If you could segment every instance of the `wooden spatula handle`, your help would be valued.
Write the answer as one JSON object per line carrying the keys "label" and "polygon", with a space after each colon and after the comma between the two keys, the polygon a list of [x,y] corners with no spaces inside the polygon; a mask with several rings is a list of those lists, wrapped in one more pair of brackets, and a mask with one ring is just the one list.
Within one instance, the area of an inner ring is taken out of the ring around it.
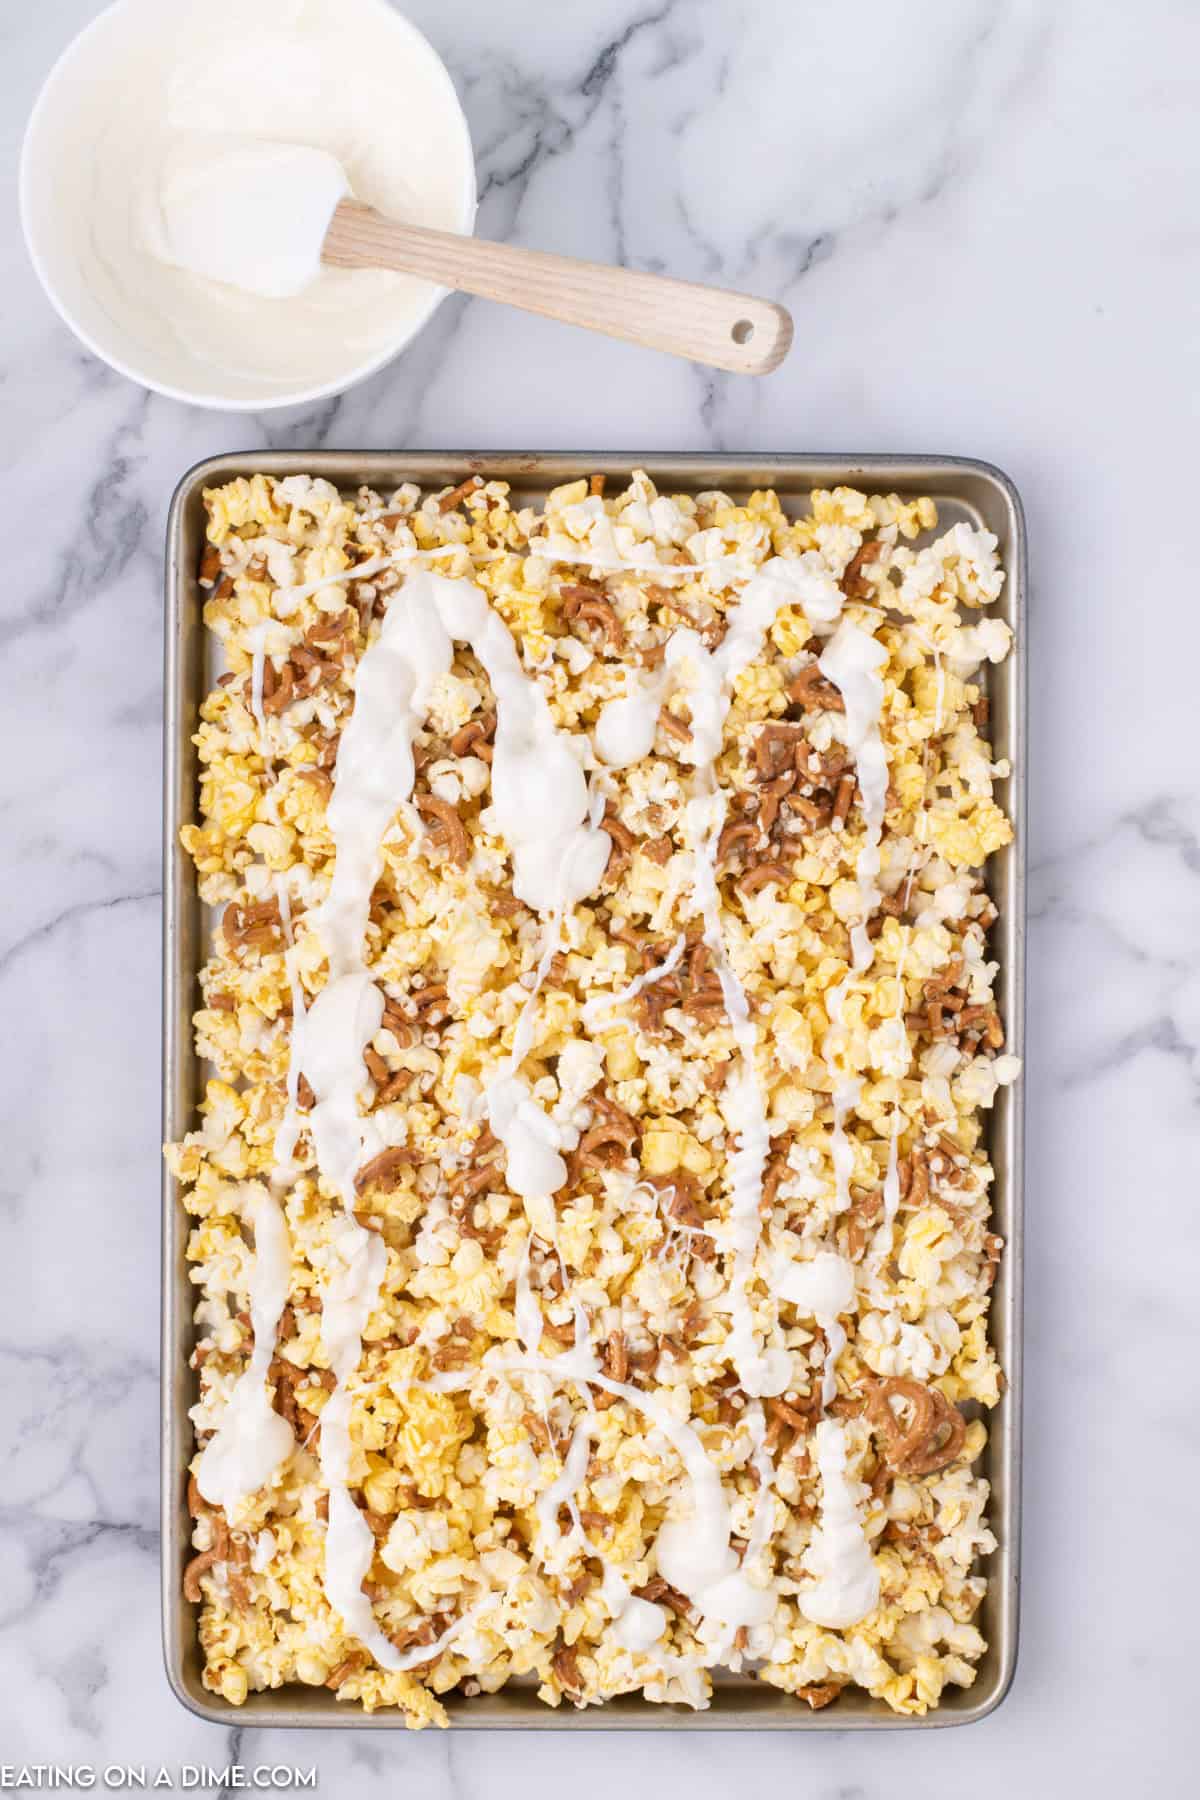
{"label": "wooden spatula handle", "polygon": [[384,267],[416,275],[446,288],[474,294],[733,372],[767,374],[783,360],[792,340],[792,321],[786,309],[765,300],[709,286],[514,247],[450,233],[408,226],[352,200],[339,203],[323,244],[322,261],[339,268]]}

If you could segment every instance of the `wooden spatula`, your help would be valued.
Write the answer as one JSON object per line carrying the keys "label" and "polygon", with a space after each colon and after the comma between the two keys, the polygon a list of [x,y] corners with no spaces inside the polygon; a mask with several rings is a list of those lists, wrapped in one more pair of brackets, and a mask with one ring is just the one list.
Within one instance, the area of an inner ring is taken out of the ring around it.
{"label": "wooden spatula", "polygon": [[358,201],[343,198],[336,207],[321,250],[321,262],[341,268],[379,267],[415,275],[447,289],[466,292],[736,373],[759,375],[775,370],[787,353],[794,335],[791,317],[781,305],[732,291],[403,224]]}

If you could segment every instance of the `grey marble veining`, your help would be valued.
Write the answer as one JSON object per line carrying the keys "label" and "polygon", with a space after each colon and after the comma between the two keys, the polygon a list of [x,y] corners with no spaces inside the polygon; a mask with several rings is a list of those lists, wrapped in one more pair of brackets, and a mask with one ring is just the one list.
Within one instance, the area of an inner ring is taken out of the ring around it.
{"label": "grey marble veining", "polygon": [[[808,1800],[873,1800],[896,1791],[930,1796],[1191,1791],[1190,1712],[1199,1634],[1192,1520],[1200,1463],[1195,1348],[1200,1061],[1200,784],[1194,723],[1200,652],[1194,488],[1199,380],[1200,9],[1168,0],[1128,6],[1023,1],[597,0],[590,6],[413,0],[408,9],[447,57],[465,100],[478,152],[484,235],[778,293],[794,309],[797,346],[780,374],[751,384],[463,299],[447,303],[402,361],[334,402],[250,419],[197,413],[140,392],[87,357],[52,316],[25,261],[15,220],[15,158],[27,108],[52,57],[97,8],[94,0],[43,0],[0,16],[0,112],[5,178],[0,456],[8,530],[0,613],[6,679],[0,809],[6,880],[0,930],[3,1168],[0,1178],[0,1753],[4,1762],[318,1762],[325,1794],[489,1800],[549,1793],[797,1791]],[[901,450],[971,453],[1000,462],[1024,489],[1033,543],[1026,1594],[1021,1669],[1001,1712],[971,1730],[918,1737],[522,1736],[238,1733],[196,1722],[168,1694],[159,1663],[155,1511],[161,540],[170,489],[199,456],[249,446]]]}

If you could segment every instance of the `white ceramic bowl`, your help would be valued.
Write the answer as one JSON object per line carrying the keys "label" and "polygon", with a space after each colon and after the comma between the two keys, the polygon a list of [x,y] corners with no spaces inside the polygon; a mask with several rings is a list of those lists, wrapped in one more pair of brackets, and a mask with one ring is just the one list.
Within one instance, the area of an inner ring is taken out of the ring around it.
{"label": "white ceramic bowl", "polygon": [[[164,371],[161,356],[100,304],[81,252],[90,227],[86,181],[71,183],[71,171],[85,166],[91,149],[84,102],[99,84],[119,94],[120,71],[136,39],[138,0],[116,0],[70,43],[48,76],[30,116],[22,148],[19,177],[20,214],[27,247],[38,277],[58,314],[88,350],[122,374],[145,387],[190,404],[226,410],[249,411],[315,401],[334,395],[378,370],[402,351],[427,322],[447,291],[429,285],[427,300],[406,314],[396,336],[364,357],[360,348],[334,376],[281,388],[276,380],[255,391],[243,379],[237,387],[223,385],[221,371],[197,372],[196,384],[181,385]],[[358,4],[376,4],[390,14],[409,54],[423,62],[422,78],[440,86],[440,95],[462,139],[464,172],[460,216],[451,228],[471,233],[477,204],[474,161],[466,118],[445,65],[420,31],[385,0],[358,0]]]}

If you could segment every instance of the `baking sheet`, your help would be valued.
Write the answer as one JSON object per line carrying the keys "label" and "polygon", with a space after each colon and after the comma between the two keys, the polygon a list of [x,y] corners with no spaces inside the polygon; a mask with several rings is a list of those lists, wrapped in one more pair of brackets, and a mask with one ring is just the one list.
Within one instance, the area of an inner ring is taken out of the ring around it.
{"label": "baking sheet", "polygon": [[[990,860],[987,883],[1001,915],[991,940],[1000,963],[997,998],[1011,1051],[1024,1054],[1026,537],[1020,500],[1011,480],[989,464],[960,458],[833,455],[699,455],[539,453],[249,452],[210,458],[187,472],[176,490],[169,517],[166,570],[164,737],[163,1137],[174,1142],[195,1125],[205,1072],[193,1049],[191,1020],[204,948],[203,919],[191,860],[179,849],[179,828],[195,818],[198,778],[192,735],[213,674],[197,576],[205,526],[202,491],[241,476],[309,474],[351,491],[363,483],[385,492],[410,479],[429,489],[457,483],[474,473],[510,482],[523,504],[580,475],[603,473],[618,487],[639,467],[668,493],[718,488],[735,496],[773,486],[788,511],[803,512],[811,489],[847,485],[870,492],[931,495],[938,505],[940,530],[960,518],[995,532],[1007,579],[995,612],[1014,628],[1016,649],[1006,663],[988,671],[994,754],[1010,759],[1014,772],[996,791],[1016,831],[1014,843]],[[1017,1655],[1020,1509],[1023,1083],[1001,1090],[988,1121],[988,1145],[995,1172],[993,1225],[1008,1242],[993,1298],[990,1332],[1009,1384],[989,1419],[990,1439],[981,1467],[992,1485],[989,1519],[1000,1545],[984,1566],[990,1588],[977,1621],[989,1645],[971,1689],[947,1688],[941,1705],[923,1718],[902,1717],[854,1688],[822,1712],[745,1675],[717,1675],[709,1711],[660,1706],[629,1695],[586,1709],[545,1707],[530,1687],[509,1686],[492,1695],[442,1697],[456,1727],[495,1729],[938,1729],[979,1720],[1000,1703],[1011,1682]],[[194,1450],[188,1410],[196,1399],[196,1379],[187,1362],[194,1343],[194,1293],[185,1262],[187,1224],[173,1176],[164,1172],[162,1226],[162,1577],[164,1652],[168,1679],[180,1701],[201,1717],[229,1726],[405,1728],[393,1710],[366,1714],[324,1690],[296,1685],[256,1694],[236,1708],[202,1688],[197,1609],[182,1599],[182,1570],[191,1553],[185,1470]]]}

